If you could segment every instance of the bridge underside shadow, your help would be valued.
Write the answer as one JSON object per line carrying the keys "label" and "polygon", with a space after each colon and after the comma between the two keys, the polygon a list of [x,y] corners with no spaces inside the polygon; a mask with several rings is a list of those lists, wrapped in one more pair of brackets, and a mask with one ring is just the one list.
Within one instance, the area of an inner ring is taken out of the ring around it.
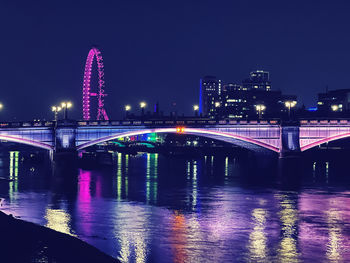
{"label": "bridge underside shadow", "polygon": [[305,143],[301,143],[301,151],[303,152],[309,150],[311,150],[324,144],[333,143],[338,143],[341,141],[345,141],[350,139],[350,133],[347,133],[343,134],[339,134],[332,136],[320,139],[317,139],[310,143],[311,142]]}
{"label": "bridge underside shadow", "polygon": [[164,133],[173,134],[190,135],[197,136],[203,138],[208,138],[227,143],[249,150],[253,152],[265,154],[276,154],[280,151],[276,147],[248,138],[244,138],[240,136],[236,135],[222,133],[210,132],[205,132],[202,130],[195,131],[191,131],[193,129],[188,129],[189,131],[185,131],[180,133],[174,128],[172,129],[160,129],[140,131],[126,132],[103,137],[98,139],[83,143],[77,146],[77,150],[82,150],[88,147],[101,143],[113,140],[127,137],[140,135],[150,133]]}
{"label": "bridge underside shadow", "polygon": [[193,135],[206,138],[213,139],[219,141],[220,141],[234,145],[257,153],[269,154],[274,153],[278,153],[275,151],[253,143],[238,139],[234,138],[231,138],[223,137],[219,135],[208,135],[204,136],[201,134],[186,132],[188,133],[184,133],[188,135]]}

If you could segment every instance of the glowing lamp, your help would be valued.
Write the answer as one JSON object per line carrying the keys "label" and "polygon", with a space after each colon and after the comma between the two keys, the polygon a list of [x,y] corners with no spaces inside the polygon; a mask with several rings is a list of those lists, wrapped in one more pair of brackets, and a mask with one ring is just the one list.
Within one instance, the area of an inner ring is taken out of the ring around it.
{"label": "glowing lamp", "polygon": [[176,127],[176,132],[179,133],[184,133],[185,131],[185,127]]}
{"label": "glowing lamp", "polygon": [[288,108],[292,108],[296,106],[297,102],[295,101],[285,101],[285,106]]}
{"label": "glowing lamp", "polygon": [[291,108],[295,107],[297,103],[296,101],[285,101],[285,105],[288,109],[288,114],[290,120],[291,111]]}
{"label": "glowing lamp", "polygon": [[266,108],[266,106],[261,104],[257,104],[259,105],[256,105],[256,110],[260,112],[260,111],[264,111]]}
{"label": "glowing lamp", "polygon": [[339,106],[337,105],[332,105],[331,107],[332,111],[338,111],[339,110]]}

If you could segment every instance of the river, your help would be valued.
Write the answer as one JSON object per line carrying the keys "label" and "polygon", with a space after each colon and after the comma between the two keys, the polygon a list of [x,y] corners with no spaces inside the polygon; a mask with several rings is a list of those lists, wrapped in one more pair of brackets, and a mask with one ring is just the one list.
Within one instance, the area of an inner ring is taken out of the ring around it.
{"label": "river", "polygon": [[48,162],[40,163],[22,162],[22,152],[10,152],[0,156],[0,175],[14,181],[0,181],[0,196],[3,200],[1,210],[27,220],[78,237],[123,262],[297,262],[304,261],[325,262],[350,262],[350,190],[348,166],[345,159],[342,163],[331,161],[312,161],[301,159],[288,161],[284,164],[268,155],[247,159],[220,155],[193,157],[163,156],[156,153],[132,155],[115,153],[115,166],[91,170],[52,167]]}

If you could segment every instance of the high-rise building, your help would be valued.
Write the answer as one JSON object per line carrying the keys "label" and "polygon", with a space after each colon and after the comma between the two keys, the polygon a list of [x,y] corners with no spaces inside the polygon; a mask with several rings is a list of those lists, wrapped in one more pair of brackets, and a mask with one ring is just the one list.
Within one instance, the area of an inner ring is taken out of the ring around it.
{"label": "high-rise building", "polygon": [[235,119],[248,118],[249,114],[251,110],[250,102],[251,98],[250,94],[243,86],[238,84],[229,83],[224,85],[223,86],[222,91],[220,97],[219,103],[215,104],[218,106],[215,108],[216,112],[216,116],[220,118],[226,118]]}
{"label": "high-rise building", "polygon": [[221,93],[221,80],[219,80],[214,76],[204,76],[200,81],[200,90],[199,107],[199,111],[203,116],[207,116],[213,118],[214,118],[215,114],[215,103],[218,100]]}
{"label": "high-rise building", "polygon": [[350,109],[350,89],[337,89],[339,90],[334,90],[328,91],[325,93],[319,93],[318,96],[318,111],[323,114],[326,114],[332,112],[342,112],[349,111]]}
{"label": "high-rise building", "polygon": [[[271,118],[275,117],[279,117],[288,112],[285,106],[285,102],[289,100],[296,101],[297,97],[293,95],[283,95],[281,91],[271,91],[271,82],[269,78],[269,72],[260,70],[250,73],[249,79],[243,80],[241,85],[232,83],[223,84],[214,77],[206,77],[201,80],[201,100],[202,114],[211,118],[224,119],[245,119],[250,118],[254,119],[260,117],[267,117]],[[257,105],[263,105],[263,112],[257,112]]]}
{"label": "high-rise building", "polygon": [[270,91],[271,89],[271,84],[269,74],[269,72],[261,70],[251,71],[249,78],[242,81],[242,85],[244,89],[249,90],[253,89],[260,90]]}

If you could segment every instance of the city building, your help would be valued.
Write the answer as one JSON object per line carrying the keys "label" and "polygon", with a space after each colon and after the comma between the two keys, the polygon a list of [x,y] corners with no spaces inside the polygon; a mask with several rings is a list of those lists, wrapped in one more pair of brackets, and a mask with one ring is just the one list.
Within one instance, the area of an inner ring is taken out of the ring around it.
{"label": "city building", "polygon": [[328,114],[334,112],[338,112],[338,113],[342,112],[346,112],[350,110],[350,89],[340,89],[336,90],[327,91],[324,93],[319,93],[318,96],[318,101],[317,105],[318,111],[321,114]]}
{"label": "city building", "polygon": [[248,118],[252,109],[251,108],[251,94],[242,85],[230,83],[223,85],[222,93],[216,103],[215,112],[215,116],[218,118],[226,118],[235,119]]}
{"label": "city building", "polygon": [[205,116],[214,117],[215,111],[215,103],[221,93],[221,80],[219,80],[214,76],[206,76],[201,79],[200,80],[200,90],[199,107],[199,111],[202,116]]}
{"label": "city building", "polygon": [[242,81],[242,85],[244,90],[254,90],[252,89],[259,90],[270,91],[271,89],[270,75],[269,72],[261,70],[258,70],[250,72],[249,78],[246,79]]}
{"label": "city building", "polygon": [[201,104],[206,106],[203,108],[202,115],[210,118],[223,119],[245,119],[268,118],[280,117],[284,115],[288,114],[288,109],[285,104],[286,101],[296,101],[297,97],[293,95],[285,95],[280,91],[271,91],[271,82],[269,78],[269,72],[260,70],[250,72],[249,78],[242,81],[242,84],[238,84],[230,83],[224,84],[213,78],[204,77],[201,81],[201,90],[203,93],[203,87],[206,87],[205,100]]}

